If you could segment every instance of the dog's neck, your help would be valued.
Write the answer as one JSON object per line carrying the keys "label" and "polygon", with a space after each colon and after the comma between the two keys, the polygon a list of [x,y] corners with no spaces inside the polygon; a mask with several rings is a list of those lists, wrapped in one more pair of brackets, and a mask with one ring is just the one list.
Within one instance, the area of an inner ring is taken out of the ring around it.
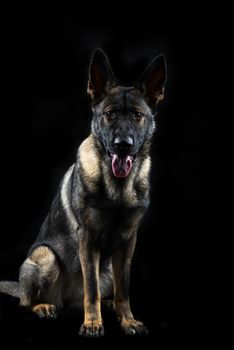
{"label": "dog's neck", "polygon": [[[115,177],[111,169],[111,162],[107,154],[103,151],[102,146],[97,138],[92,133],[88,138],[83,141],[79,148],[78,155],[84,180],[87,187],[90,192],[95,194],[97,191],[101,180],[104,185],[108,199],[125,204],[127,206],[135,206],[139,200],[137,193],[141,193],[141,197],[144,198],[148,197],[148,185],[150,168],[151,162],[149,152],[150,142],[148,141],[141,149],[129,175],[125,179]],[[137,187],[138,191],[135,191]]]}

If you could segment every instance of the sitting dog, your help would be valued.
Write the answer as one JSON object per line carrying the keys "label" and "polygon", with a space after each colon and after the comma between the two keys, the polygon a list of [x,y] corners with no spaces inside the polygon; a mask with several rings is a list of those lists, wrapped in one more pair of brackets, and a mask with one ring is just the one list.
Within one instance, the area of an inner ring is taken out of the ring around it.
{"label": "sitting dog", "polygon": [[129,300],[130,266],[136,243],[138,227],[149,204],[149,177],[151,162],[149,152],[151,140],[155,129],[155,118],[158,102],[163,99],[166,76],[166,63],[163,55],[156,57],[135,85],[131,87],[117,85],[107,55],[98,47],[93,54],[89,70],[88,91],[91,101],[93,117],[91,127],[91,134],[83,141],[78,150],[76,162],[72,165],[63,178],[50,210],[42,225],[38,236],[20,269],[19,282],[0,281],[0,291],[18,297],[22,306],[28,307],[40,317],[56,317],[59,310],[64,307],[84,307],[84,321],[80,328],[80,335],[92,337],[102,336],[104,331],[101,313],[101,298],[114,294],[113,304],[121,326],[126,334],[148,334],[147,329],[142,322],[135,320],[131,311]]}

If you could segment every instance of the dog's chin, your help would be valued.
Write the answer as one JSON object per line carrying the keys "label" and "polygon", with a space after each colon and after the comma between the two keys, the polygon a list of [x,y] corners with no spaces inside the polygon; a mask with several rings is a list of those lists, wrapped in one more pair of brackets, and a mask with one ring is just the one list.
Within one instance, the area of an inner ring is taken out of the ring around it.
{"label": "dog's chin", "polygon": [[129,174],[131,171],[133,163],[134,157],[130,155],[123,155],[115,154],[111,154],[111,165],[112,171],[115,177],[120,178],[126,178]]}

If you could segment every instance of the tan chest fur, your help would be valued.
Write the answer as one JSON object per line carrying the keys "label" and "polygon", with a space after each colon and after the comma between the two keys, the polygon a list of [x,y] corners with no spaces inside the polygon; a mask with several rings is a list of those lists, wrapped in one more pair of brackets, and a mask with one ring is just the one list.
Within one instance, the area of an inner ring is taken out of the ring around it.
{"label": "tan chest fur", "polygon": [[151,161],[149,155],[141,161],[138,160],[134,166],[134,168],[121,186],[116,182],[110,170],[110,166],[100,155],[94,144],[93,134],[91,134],[81,145],[79,149],[79,154],[81,166],[83,170],[84,177],[86,184],[90,191],[95,193],[98,189],[98,184],[101,177],[103,178],[108,199],[118,202],[120,202],[127,207],[137,206],[138,198],[136,186],[148,194],[148,183],[149,173],[151,165]]}

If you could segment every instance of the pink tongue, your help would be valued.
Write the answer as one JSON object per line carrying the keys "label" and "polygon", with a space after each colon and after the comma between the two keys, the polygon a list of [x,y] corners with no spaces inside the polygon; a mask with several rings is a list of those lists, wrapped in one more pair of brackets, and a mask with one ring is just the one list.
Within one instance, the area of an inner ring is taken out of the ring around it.
{"label": "pink tongue", "polygon": [[112,168],[113,174],[117,177],[127,177],[132,167],[132,157],[130,156],[126,156],[122,157],[116,154],[112,154]]}

